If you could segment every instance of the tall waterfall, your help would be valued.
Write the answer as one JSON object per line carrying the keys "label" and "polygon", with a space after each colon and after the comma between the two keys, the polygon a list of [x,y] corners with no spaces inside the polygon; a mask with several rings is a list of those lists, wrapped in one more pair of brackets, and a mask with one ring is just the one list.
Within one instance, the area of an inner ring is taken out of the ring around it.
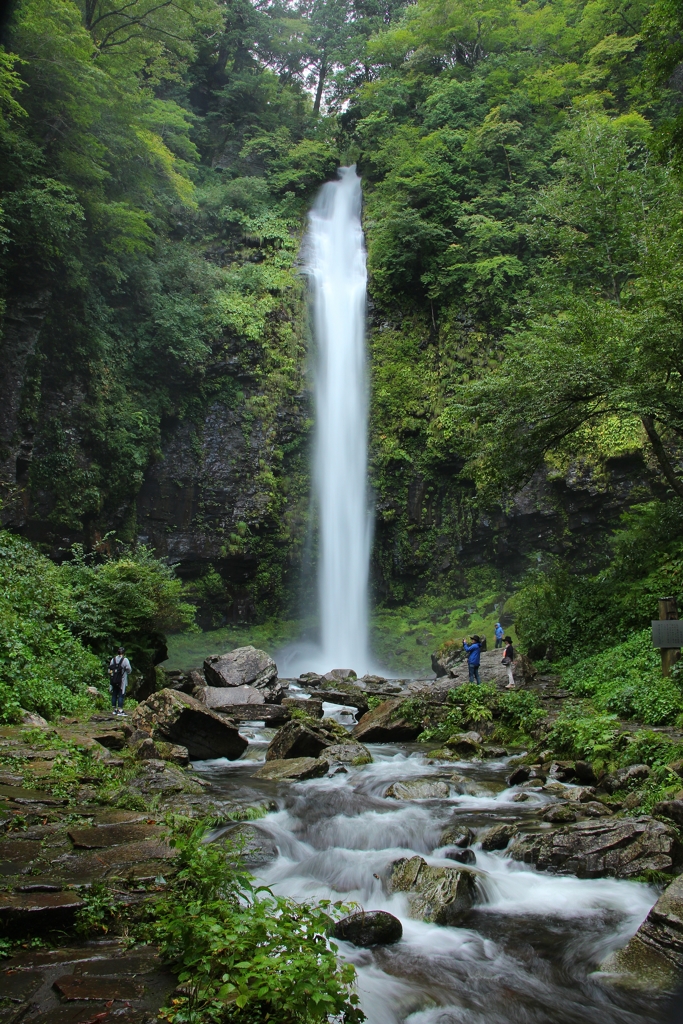
{"label": "tall waterfall", "polygon": [[367,275],[361,219],[361,184],[354,166],[339,169],[339,180],[323,185],[309,217],[308,269],[312,292],[317,353],[315,394],[317,430],[314,473],[319,515],[318,581],[322,653],[320,662],[328,668],[345,667],[361,672],[369,669],[368,634],[368,581],[371,525],[367,494],[367,383],[365,337],[366,290]]}

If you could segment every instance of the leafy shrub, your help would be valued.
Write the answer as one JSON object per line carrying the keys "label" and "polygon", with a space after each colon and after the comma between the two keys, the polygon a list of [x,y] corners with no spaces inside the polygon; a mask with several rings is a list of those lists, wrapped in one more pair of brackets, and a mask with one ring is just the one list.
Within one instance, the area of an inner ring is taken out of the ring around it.
{"label": "leafy shrub", "polygon": [[105,696],[108,684],[105,668],[117,645],[125,643],[134,668],[146,675],[165,652],[164,630],[185,626],[193,619],[194,609],[182,601],[182,585],[171,569],[142,547],[119,558],[96,559],[76,549],[73,560],[58,566],[37,551],[30,543],[0,530],[0,722],[19,721],[22,708],[52,719],[61,714],[87,714],[94,709],[93,697],[86,692],[86,686],[95,686]]}
{"label": "leafy shrub", "polygon": [[619,732],[615,715],[597,714],[589,707],[581,704],[570,704],[556,721],[547,738],[548,745],[554,750],[569,757],[589,760],[599,766],[616,763],[619,747],[628,741]]}
{"label": "leafy shrub", "polygon": [[273,1019],[282,1024],[325,1024],[332,1017],[341,1024],[357,1024],[365,1019],[352,988],[355,976],[353,965],[337,963],[335,948],[325,937],[330,925],[330,916],[344,911],[342,905],[323,902],[316,907],[273,895],[266,887],[256,887],[251,877],[242,871],[224,843],[204,843],[205,826],[195,826],[191,832],[178,834],[172,841],[178,850],[178,873],[167,893],[155,902],[140,936],[158,943],[164,956],[177,970],[180,984],[186,987],[187,995],[174,999],[164,1017],[175,1024],[196,1020],[248,1023]]}
{"label": "leafy shrub", "polygon": [[533,692],[521,690],[522,691],[511,691],[500,695],[497,701],[497,708],[504,724],[513,729],[523,733],[531,733],[544,716],[544,712],[539,703],[537,695]]}
{"label": "leafy shrub", "polygon": [[664,592],[680,597],[683,590],[683,502],[673,499],[664,503],[655,501],[634,507],[622,517],[621,525],[612,538],[610,563],[595,575],[573,572],[564,564],[556,562],[543,569],[529,573],[519,591],[509,603],[514,612],[518,637],[532,658],[555,660],[568,656],[587,655],[596,650],[625,641],[634,630],[639,630],[657,616],[657,598]]}
{"label": "leafy shrub", "polygon": [[614,713],[623,718],[635,718],[652,725],[671,723],[683,710],[683,691],[676,679],[662,678],[659,652],[652,648],[650,630],[642,630],[624,642],[585,659],[563,672],[564,679],[575,694],[592,698],[593,705],[600,710]]}
{"label": "leafy shrub", "polygon": [[63,579],[60,569],[26,542],[6,532],[0,532],[0,721],[11,722],[20,720],[22,708],[51,718],[60,714],[76,714],[94,707],[85,689],[87,685],[105,686],[101,661],[70,631],[69,625],[76,613],[73,595]]}

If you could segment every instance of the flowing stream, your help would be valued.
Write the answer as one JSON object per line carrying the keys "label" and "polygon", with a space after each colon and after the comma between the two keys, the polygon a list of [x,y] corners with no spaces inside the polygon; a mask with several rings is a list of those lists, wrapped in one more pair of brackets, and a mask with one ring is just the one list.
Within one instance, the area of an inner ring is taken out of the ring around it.
{"label": "flowing stream", "polygon": [[[354,901],[367,910],[387,909],[402,920],[404,932],[400,943],[363,950],[340,942],[341,953],[356,965],[362,1004],[370,1024],[647,1024],[662,1020],[663,1006],[649,994],[621,991],[593,976],[600,961],[633,934],[658,896],[648,885],[613,879],[586,880],[543,873],[511,860],[505,852],[485,853],[474,843],[479,902],[459,927],[441,927],[410,919],[404,894],[385,895],[381,878],[394,859],[420,854],[432,865],[460,867],[444,857],[438,841],[444,825],[457,821],[477,830],[504,822],[516,822],[521,829],[540,827],[539,808],[559,799],[555,794],[526,786],[508,788],[504,777],[511,771],[507,760],[430,764],[424,744],[370,745],[375,763],[307,782],[276,784],[251,778],[274,732],[255,725],[248,727],[250,746],[242,762],[207,762],[200,766],[216,787],[238,801],[273,800],[277,808],[256,824],[277,844],[278,856],[252,871],[277,892],[299,900],[319,898]],[[442,779],[451,785],[449,798],[402,801],[383,796],[390,783],[425,777]],[[340,709],[326,705],[325,710],[349,722]],[[513,799],[522,792],[529,794],[523,803]]]}

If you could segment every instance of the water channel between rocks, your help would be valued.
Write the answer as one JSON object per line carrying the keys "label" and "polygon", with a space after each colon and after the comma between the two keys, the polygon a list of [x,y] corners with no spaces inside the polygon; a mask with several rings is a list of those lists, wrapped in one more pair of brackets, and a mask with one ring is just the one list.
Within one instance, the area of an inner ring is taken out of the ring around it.
{"label": "water channel between rocks", "polygon": [[[435,866],[462,867],[445,858],[438,842],[444,826],[456,821],[477,830],[512,821],[522,830],[543,827],[538,807],[554,802],[558,796],[526,787],[507,787],[508,760],[429,763],[429,748],[422,744],[369,745],[374,763],[312,781],[277,784],[251,778],[275,731],[252,724],[242,728],[250,744],[240,762],[216,761],[195,764],[217,789],[239,802],[269,799],[277,807],[257,824],[274,841],[280,855],[252,871],[277,893],[299,900],[333,899],[356,903],[365,910],[388,910],[403,921],[403,939],[396,944],[363,949],[339,942],[340,954],[356,965],[362,1005],[370,1024],[626,1024],[650,1024],[663,1019],[663,1003],[651,995],[620,990],[594,976],[600,960],[628,941],[657,899],[657,890],[644,884],[606,878],[586,880],[540,872],[512,860],[504,852],[486,853],[475,843],[478,902],[459,927],[440,926],[410,919],[405,894],[386,895],[381,880],[393,860],[418,854]],[[448,799],[397,800],[383,795],[392,782],[429,777],[451,784]],[[325,704],[325,712],[348,724],[338,708]],[[523,803],[512,799],[523,789],[529,796]],[[450,783],[456,774],[467,781]]]}

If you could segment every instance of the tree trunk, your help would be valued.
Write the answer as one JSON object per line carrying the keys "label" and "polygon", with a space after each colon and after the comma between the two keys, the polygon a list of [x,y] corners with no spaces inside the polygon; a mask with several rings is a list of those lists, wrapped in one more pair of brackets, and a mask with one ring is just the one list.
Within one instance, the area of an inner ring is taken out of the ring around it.
{"label": "tree trunk", "polygon": [[327,59],[324,55],[321,62],[315,98],[313,112],[317,115],[320,109],[323,91],[326,79],[327,69]]}
{"label": "tree trunk", "polygon": [[683,498],[683,481],[678,478],[672,466],[661,439],[654,425],[654,418],[649,415],[642,415],[641,420],[645,429],[662,472],[667,481],[678,497]]}

